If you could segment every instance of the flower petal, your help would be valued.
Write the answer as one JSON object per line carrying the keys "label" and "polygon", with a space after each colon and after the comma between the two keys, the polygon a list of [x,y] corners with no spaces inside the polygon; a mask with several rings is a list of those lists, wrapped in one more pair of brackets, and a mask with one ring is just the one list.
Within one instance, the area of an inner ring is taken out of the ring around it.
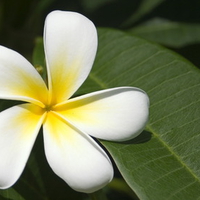
{"label": "flower petal", "polygon": [[6,99],[19,100],[31,102],[37,104],[41,106],[43,105],[40,101],[45,102],[47,97],[47,90],[46,86],[44,82],[38,73],[35,69],[26,59],[16,52],[12,50],[2,46],[0,46],[0,99]]}
{"label": "flower petal", "polygon": [[96,29],[91,21],[82,15],[74,12],[54,11],[49,14],[46,19],[45,26],[44,35],[45,49],[48,72],[49,88],[54,93],[52,104],[56,104],[67,100],[80,86],[84,81],[88,75],[90,71],[96,54],[97,44],[97,36]]}
{"label": "flower petal", "polygon": [[127,87],[120,87],[122,88],[117,88],[100,91],[81,96],[70,100],[65,104],[54,109],[62,115],[74,125],[84,132],[92,136],[103,139],[107,140],[111,140],[120,141],[127,140],[137,136],[144,128],[147,122],[148,118],[149,101],[148,97],[145,92],[137,88]]}
{"label": "flower petal", "polygon": [[0,166],[0,188],[3,189],[7,188],[13,185],[17,180],[21,174],[24,168],[37,135],[41,126],[42,122],[44,119],[44,115],[40,107],[30,104],[24,104],[12,107],[0,113],[0,161],[1,159]]}
{"label": "flower petal", "polygon": [[44,129],[44,135],[45,151],[47,159],[50,165],[54,172],[73,188],[74,190],[88,193],[93,192],[105,186],[109,182],[110,182],[113,176],[113,170],[112,165],[109,159],[105,153],[89,136],[85,135],[78,130],[53,112],[49,112],[43,127]]}

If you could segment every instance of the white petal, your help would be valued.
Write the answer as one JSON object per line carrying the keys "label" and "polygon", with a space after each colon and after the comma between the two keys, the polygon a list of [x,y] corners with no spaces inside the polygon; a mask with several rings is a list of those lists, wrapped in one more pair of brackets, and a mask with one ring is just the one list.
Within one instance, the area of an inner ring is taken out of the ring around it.
{"label": "white petal", "polygon": [[53,104],[59,103],[67,100],[79,87],[84,81],[88,75],[90,71],[96,54],[97,44],[97,36],[96,29],[91,21],[82,15],[74,12],[54,11],[49,14],[46,19],[45,26],[44,34],[45,50],[47,63],[49,84],[50,90],[52,90],[54,95]]}
{"label": "white petal", "polygon": [[38,73],[35,69],[26,59],[16,52],[12,50],[2,46],[0,46],[0,99],[6,99],[19,100],[31,102],[35,103],[41,106],[43,105],[40,101],[45,102],[47,97],[47,90],[46,86],[44,82]]}
{"label": "white petal", "polygon": [[29,104],[24,104],[12,107],[0,113],[0,188],[3,189],[7,188],[13,185],[17,180],[21,174],[24,168],[37,135],[42,123],[44,117],[43,113],[39,107]]}
{"label": "white petal", "polygon": [[148,97],[145,92],[137,88],[129,87],[120,87],[122,88],[117,88],[105,90],[100,91],[81,96],[70,100],[65,104],[61,106],[58,106],[55,110],[65,117],[66,120],[68,120],[82,131],[90,135],[101,139],[119,141],[127,140],[136,137],[144,128],[148,120],[149,108],[149,101]]}
{"label": "white petal", "polygon": [[77,129],[61,118],[54,113],[49,112],[43,127],[44,129],[44,135],[45,151],[47,159],[50,165],[54,172],[73,188],[74,190],[88,193],[93,192],[105,186],[109,182],[110,182],[113,176],[113,170],[112,165],[109,159],[105,153],[90,137],[83,134]]}

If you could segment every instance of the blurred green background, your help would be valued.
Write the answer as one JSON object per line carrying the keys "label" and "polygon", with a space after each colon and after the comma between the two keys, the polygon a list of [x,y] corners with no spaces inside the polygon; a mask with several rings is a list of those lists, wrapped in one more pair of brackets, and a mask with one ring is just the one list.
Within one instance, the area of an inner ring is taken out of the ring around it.
{"label": "blurred green background", "polygon": [[[134,35],[135,34],[166,46],[178,52],[198,66],[199,66],[200,38],[200,11],[199,13],[200,4],[200,0],[177,0],[175,1],[165,0],[87,0],[0,0],[0,44],[11,48],[19,52],[29,59],[31,59],[35,38],[43,35],[43,26],[46,15],[51,11],[56,9],[63,10],[77,11],[83,14],[89,18],[99,27],[110,27],[125,30],[133,30]],[[178,44],[176,44],[179,39],[181,40]]]}

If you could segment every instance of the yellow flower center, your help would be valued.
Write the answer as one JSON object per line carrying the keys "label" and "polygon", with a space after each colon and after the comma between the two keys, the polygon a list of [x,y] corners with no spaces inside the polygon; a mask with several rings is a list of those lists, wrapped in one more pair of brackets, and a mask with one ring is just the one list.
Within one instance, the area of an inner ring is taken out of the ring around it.
{"label": "yellow flower center", "polygon": [[50,105],[46,105],[44,109],[47,113],[48,112],[52,110],[52,106]]}

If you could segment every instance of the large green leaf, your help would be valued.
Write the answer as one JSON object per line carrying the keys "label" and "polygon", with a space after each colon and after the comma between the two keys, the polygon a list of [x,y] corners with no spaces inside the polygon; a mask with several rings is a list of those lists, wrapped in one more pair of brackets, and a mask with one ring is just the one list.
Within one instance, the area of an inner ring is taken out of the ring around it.
{"label": "large green leaf", "polygon": [[119,31],[104,29],[99,29],[99,48],[96,60],[92,71],[88,79],[78,92],[78,94],[86,93],[91,91],[125,85],[139,87],[146,91],[150,98],[151,103],[150,110],[150,118],[145,131],[138,137],[125,143],[118,143],[105,141],[101,141],[109,151],[126,181],[142,200],[180,200],[184,199],[191,200],[195,200],[200,199],[200,161],[199,157],[200,153],[200,87],[200,75],[199,70],[186,60],[180,56],[162,47],[150,43],[146,41]]}
{"label": "large green leaf", "polygon": [[168,20],[157,18],[150,20],[129,30],[129,32],[149,40],[155,42],[171,47],[173,47],[177,48],[192,44],[200,43],[200,24],[193,24],[177,22],[173,22]]}

